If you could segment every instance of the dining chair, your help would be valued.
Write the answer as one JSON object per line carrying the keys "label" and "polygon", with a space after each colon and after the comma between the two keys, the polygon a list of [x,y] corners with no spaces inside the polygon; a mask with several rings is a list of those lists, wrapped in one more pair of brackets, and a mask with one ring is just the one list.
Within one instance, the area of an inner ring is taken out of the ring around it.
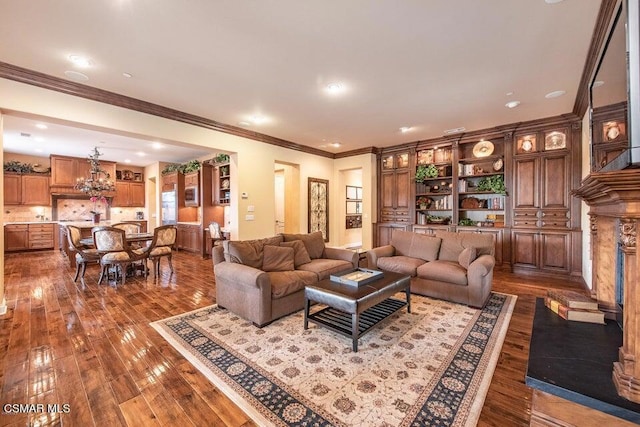
{"label": "dining chair", "polygon": [[67,227],[67,237],[70,253],[74,255],[76,263],[76,269],[73,281],[76,282],[80,274],[82,286],[85,286],[84,277],[87,264],[93,263],[98,264],[100,261],[100,257],[97,250],[93,248],[89,248],[83,245],[80,241],[82,237],[80,228],[69,225]]}
{"label": "dining chair", "polygon": [[175,225],[164,225],[166,226],[161,226],[154,229],[153,239],[149,247],[148,258],[153,262],[154,268],[154,278],[159,276],[160,261],[162,257],[167,257],[170,270],[173,274],[172,257],[172,248],[175,244],[177,235],[177,229]]}
{"label": "dining chair", "polygon": [[126,277],[126,267],[137,261],[142,261],[145,277],[147,273],[146,259],[149,255],[149,248],[147,247],[134,249],[127,243],[125,231],[121,228],[117,228],[110,226],[96,227],[92,228],[93,241],[97,251],[100,255],[101,272],[98,282],[99,285],[110,267],[116,267],[116,272],[120,269],[121,279],[121,283],[124,285]]}
{"label": "dining chair", "polygon": [[132,234],[139,233],[141,232],[141,228],[140,224],[136,223],[132,223],[122,222],[120,223],[112,224],[112,227],[119,228],[124,230],[126,234]]}
{"label": "dining chair", "polygon": [[209,224],[208,229],[210,234],[211,242],[211,246],[209,249],[209,253],[213,253],[212,252],[213,247],[220,244],[225,238],[223,234],[220,225],[214,221]]}

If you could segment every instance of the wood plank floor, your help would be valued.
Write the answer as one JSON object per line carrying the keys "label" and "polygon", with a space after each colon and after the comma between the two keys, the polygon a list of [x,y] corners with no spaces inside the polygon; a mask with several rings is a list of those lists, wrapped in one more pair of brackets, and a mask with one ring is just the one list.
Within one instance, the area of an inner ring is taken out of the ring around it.
{"label": "wood plank floor", "polygon": [[[2,350],[0,377],[2,404],[60,404],[60,412],[53,413],[13,414],[0,411],[0,426],[51,425],[80,426],[155,426],[159,425],[230,426],[251,426],[255,424],[149,326],[150,322],[189,311],[215,303],[215,287],[211,262],[196,255],[179,252],[173,255],[174,272],[171,276],[164,258],[161,278],[128,278],[125,285],[96,285],[99,271],[96,266],[88,267],[86,275],[86,288],[72,281],[73,272],[62,253],[48,251],[6,255],[4,275],[8,313],[0,318],[0,346]],[[481,414],[479,426],[525,426],[529,424],[532,390],[524,384],[535,298],[543,295],[548,287],[577,287],[568,281],[517,276],[512,274],[496,272],[493,290],[519,295],[494,376]]]}

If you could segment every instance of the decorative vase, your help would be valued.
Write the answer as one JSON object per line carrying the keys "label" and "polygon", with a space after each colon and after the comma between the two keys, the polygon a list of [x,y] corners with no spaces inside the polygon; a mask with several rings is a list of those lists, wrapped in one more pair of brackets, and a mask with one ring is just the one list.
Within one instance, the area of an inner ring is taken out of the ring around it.
{"label": "decorative vase", "polygon": [[94,224],[98,224],[100,223],[100,219],[101,215],[100,213],[94,213],[93,216],[93,222]]}
{"label": "decorative vase", "polygon": [[427,205],[425,204],[420,204],[420,208],[421,210],[425,210],[427,209]]}

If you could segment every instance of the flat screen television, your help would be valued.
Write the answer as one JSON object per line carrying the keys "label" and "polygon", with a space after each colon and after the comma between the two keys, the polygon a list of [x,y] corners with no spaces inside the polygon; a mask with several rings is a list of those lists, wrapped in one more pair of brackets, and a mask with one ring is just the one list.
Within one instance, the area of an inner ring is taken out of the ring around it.
{"label": "flat screen television", "polygon": [[[624,169],[631,167],[640,167],[640,3],[636,0],[618,0],[608,34],[602,50],[598,64],[592,76],[590,87],[590,112],[612,105],[619,104],[626,104],[627,119],[628,147],[599,170],[603,172]],[[593,120],[591,120],[592,142],[593,140]]]}

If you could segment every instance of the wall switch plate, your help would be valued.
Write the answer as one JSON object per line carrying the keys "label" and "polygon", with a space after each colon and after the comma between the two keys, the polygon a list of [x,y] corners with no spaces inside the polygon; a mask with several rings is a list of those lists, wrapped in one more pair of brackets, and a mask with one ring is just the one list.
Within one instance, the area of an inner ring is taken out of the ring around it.
{"label": "wall switch plate", "polygon": [[255,207],[254,205],[250,205],[248,206],[247,207],[247,212],[253,212],[255,211]]}
{"label": "wall switch plate", "polygon": [[253,221],[254,219],[254,215],[245,215],[245,220],[249,221]]}

